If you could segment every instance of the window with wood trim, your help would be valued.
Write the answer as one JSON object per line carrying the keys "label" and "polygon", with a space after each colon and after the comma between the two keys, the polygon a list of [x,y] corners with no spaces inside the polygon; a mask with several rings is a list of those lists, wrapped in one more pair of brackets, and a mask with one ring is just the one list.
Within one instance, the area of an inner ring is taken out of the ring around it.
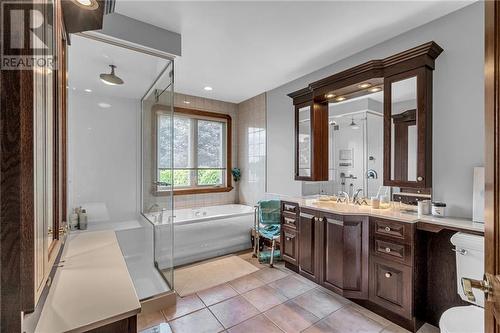
{"label": "window with wood trim", "polygon": [[[174,108],[173,127],[171,123],[172,119],[168,112],[157,111],[155,119],[156,123],[156,168],[155,172],[157,181],[156,194],[160,195],[168,190],[168,185],[173,183],[174,195],[230,191],[232,189],[230,176],[231,166],[231,119],[230,115],[180,108]],[[173,129],[173,145],[171,134]],[[173,161],[169,160],[173,155]]]}

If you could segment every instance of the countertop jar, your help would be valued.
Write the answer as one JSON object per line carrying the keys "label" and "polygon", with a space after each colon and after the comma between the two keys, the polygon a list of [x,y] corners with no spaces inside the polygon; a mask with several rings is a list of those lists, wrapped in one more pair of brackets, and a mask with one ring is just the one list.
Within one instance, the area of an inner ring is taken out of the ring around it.
{"label": "countertop jar", "polygon": [[442,202],[433,202],[432,205],[432,215],[436,217],[445,217],[446,215],[446,204]]}

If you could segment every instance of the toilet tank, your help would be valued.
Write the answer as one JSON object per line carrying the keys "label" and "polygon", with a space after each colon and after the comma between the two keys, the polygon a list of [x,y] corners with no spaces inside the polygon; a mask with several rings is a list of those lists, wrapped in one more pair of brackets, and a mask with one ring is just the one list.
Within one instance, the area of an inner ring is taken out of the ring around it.
{"label": "toilet tank", "polygon": [[[451,242],[454,246],[456,251],[457,285],[458,293],[462,299],[468,302],[467,298],[464,293],[461,282],[462,277],[470,278],[479,280],[483,280],[484,270],[484,237],[480,236],[463,233],[456,233],[451,238]],[[477,301],[473,303],[484,308],[484,293],[476,289],[472,289]]]}

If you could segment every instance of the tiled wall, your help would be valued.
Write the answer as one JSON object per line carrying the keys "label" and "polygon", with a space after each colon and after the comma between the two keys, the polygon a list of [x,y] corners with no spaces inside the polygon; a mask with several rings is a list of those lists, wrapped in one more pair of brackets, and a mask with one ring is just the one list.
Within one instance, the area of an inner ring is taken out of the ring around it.
{"label": "tiled wall", "polygon": [[[227,114],[231,116],[232,120],[232,164],[234,168],[238,163],[238,149],[238,123],[239,119],[237,111],[239,105],[235,104],[211,99],[188,95],[180,94],[176,93],[174,97],[174,106],[178,107],[201,110]],[[232,184],[234,189],[229,192],[203,194],[183,195],[174,196],[174,206],[176,209],[201,207],[206,206],[236,203],[238,202],[238,184]]]}
{"label": "tiled wall", "polygon": [[238,104],[238,162],[237,166],[241,169],[242,176],[239,182],[239,202],[245,204],[253,205],[263,198],[266,190],[266,94],[264,93]]}

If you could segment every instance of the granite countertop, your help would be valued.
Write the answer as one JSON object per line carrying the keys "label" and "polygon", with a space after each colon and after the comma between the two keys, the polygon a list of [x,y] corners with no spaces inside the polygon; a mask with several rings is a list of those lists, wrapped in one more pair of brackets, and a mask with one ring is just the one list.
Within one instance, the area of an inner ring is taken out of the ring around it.
{"label": "granite countertop", "polygon": [[376,217],[387,219],[395,220],[408,223],[415,223],[428,224],[447,228],[462,230],[469,230],[476,233],[484,233],[484,224],[475,222],[470,219],[451,217],[435,217],[431,215],[424,215],[420,216],[415,213],[410,213],[396,208],[380,209],[374,209],[366,205],[361,206],[350,204],[336,203],[332,201],[320,201],[316,198],[306,197],[289,197],[281,196],[280,199],[285,201],[296,202],[300,207],[309,208],[330,213],[341,215],[358,215]]}
{"label": "granite countertop", "polygon": [[114,231],[96,231],[74,234],[70,235],[64,248],[58,268],[56,272],[35,331],[43,333],[48,332],[54,333],[72,331],[85,331],[130,317],[140,312],[141,307]]}

